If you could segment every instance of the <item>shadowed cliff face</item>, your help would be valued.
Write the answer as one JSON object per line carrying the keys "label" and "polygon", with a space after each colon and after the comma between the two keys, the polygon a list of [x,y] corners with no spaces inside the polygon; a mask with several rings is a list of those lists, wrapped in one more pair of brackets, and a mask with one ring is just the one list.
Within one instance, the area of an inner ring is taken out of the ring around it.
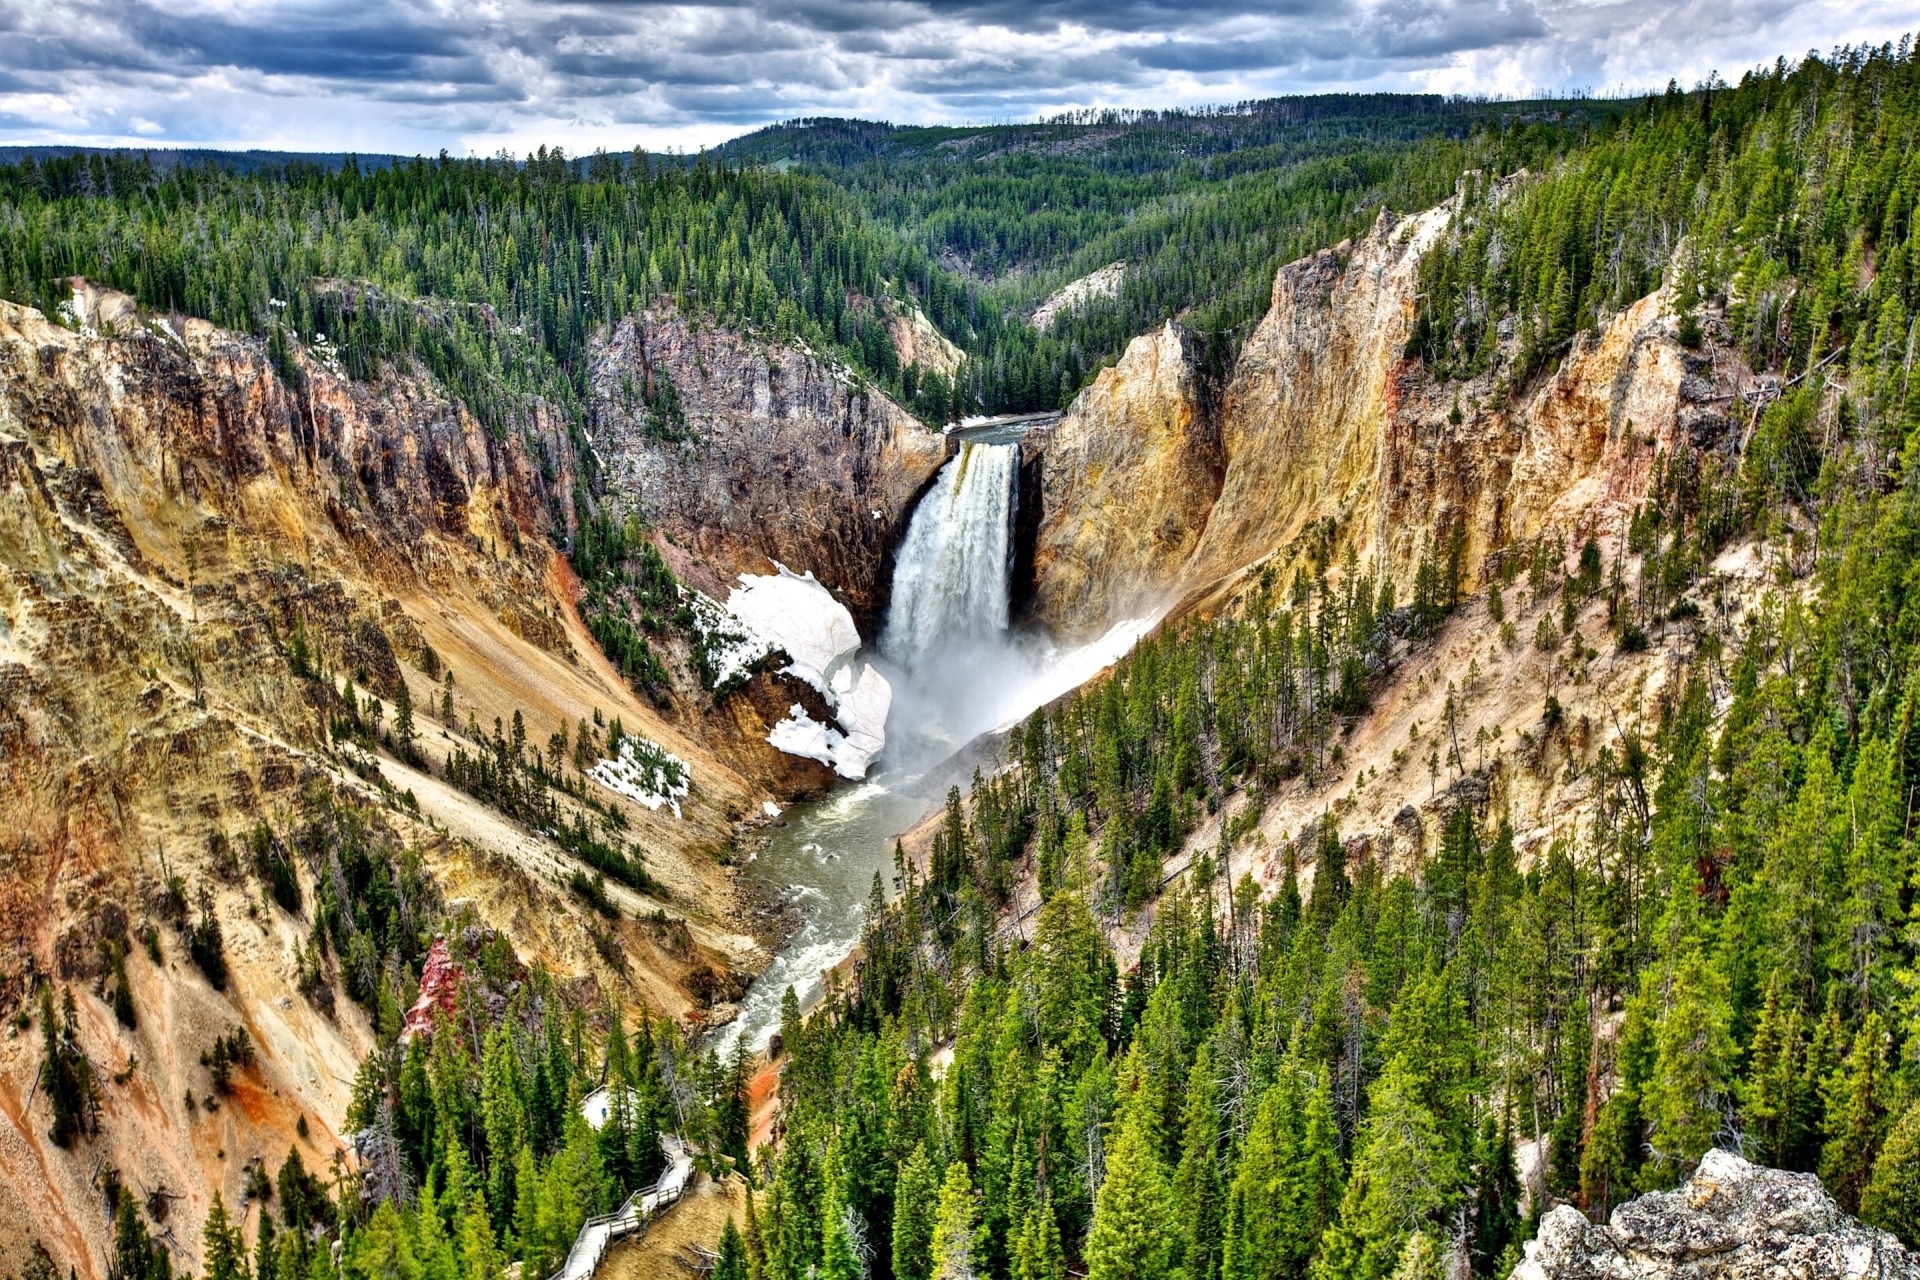
{"label": "shadowed cliff face", "polygon": [[[853,376],[793,346],[750,339],[708,326],[695,326],[676,313],[658,312],[622,321],[597,351],[591,376],[594,443],[609,465],[612,491],[658,526],[682,554],[675,568],[721,600],[740,572],[767,572],[776,559],[796,572],[812,572],[849,605],[869,641],[885,612],[893,549],[904,534],[915,501],[945,460],[945,442],[884,395],[861,387]],[[678,417],[659,408],[670,398],[678,404]]]}
{"label": "shadowed cliff face", "polygon": [[1077,400],[1046,446],[1033,613],[1060,632],[1091,635],[1146,601],[1210,590],[1258,561],[1270,561],[1285,575],[1310,556],[1334,564],[1351,548],[1361,568],[1408,583],[1423,553],[1439,554],[1457,527],[1465,532],[1464,564],[1472,574],[1491,549],[1545,532],[1615,537],[1646,489],[1654,448],[1671,448],[1682,435],[1719,434],[1716,388],[1740,376],[1678,346],[1663,294],[1651,295],[1576,342],[1557,370],[1510,402],[1495,392],[1501,369],[1469,382],[1438,387],[1403,352],[1413,318],[1420,256],[1448,232],[1450,205],[1397,221],[1383,214],[1366,238],[1291,264],[1277,273],[1271,309],[1243,347],[1223,388],[1210,387],[1200,375],[1193,342],[1173,327],[1135,340],[1122,360]]}

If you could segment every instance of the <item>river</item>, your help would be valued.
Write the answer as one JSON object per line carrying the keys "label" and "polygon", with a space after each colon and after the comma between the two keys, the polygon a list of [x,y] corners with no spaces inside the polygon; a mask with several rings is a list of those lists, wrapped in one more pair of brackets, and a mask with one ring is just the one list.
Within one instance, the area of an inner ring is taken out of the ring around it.
{"label": "river", "polygon": [[776,822],[746,872],[769,898],[796,902],[804,923],[751,986],[734,1021],[714,1032],[708,1043],[724,1056],[739,1043],[758,1053],[779,1028],[783,994],[791,985],[804,1010],[820,1000],[824,975],[854,950],[865,926],[875,873],[889,899],[895,896],[893,842],[965,778],[950,758],[978,735],[1011,723],[1084,682],[1118,659],[1157,623],[1158,614],[1117,624],[1102,638],[1074,650],[1059,650],[1044,638],[1006,631],[1018,441],[1040,419],[1019,417],[961,428],[962,448],[916,511],[896,569],[893,611],[873,661],[892,684],[894,699],[887,726],[888,742],[869,778],[819,799],[792,805]]}

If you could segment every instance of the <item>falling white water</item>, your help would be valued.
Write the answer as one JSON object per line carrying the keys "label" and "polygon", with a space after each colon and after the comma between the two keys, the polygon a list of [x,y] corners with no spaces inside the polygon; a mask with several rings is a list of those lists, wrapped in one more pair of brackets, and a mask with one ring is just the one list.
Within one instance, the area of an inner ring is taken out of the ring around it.
{"label": "falling white water", "polygon": [[928,662],[978,641],[996,640],[1007,630],[1019,445],[968,442],[942,469],[932,490],[919,502],[897,557],[889,616],[881,645],[882,653],[909,673],[919,674]]}
{"label": "falling white water", "polygon": [[884,886],[893,876],[893,840],[962,778],[949,761],[975,735],[1004,728],[1118,661],[1156,623],[1161,611],[1117,623],[1100,639],[1079,648],[1059,650],[1044,635],[1009,632],[1009,604],[1019,444],[964,441],[917,507],[896,558],[890,610],[877,658],[893,688],[880,773],[860,787],[793,806],[777,818],[748,872],[770,893],[803,908],[805,923],[746,994],[735,1019],[708,1041],[723,1056],[738,1043],[759,1051],[779,1027],[782,995],[791,985],[803,1011],[823,997],[823,973],[853,950],[866,923],[869,888],[877,872]]}

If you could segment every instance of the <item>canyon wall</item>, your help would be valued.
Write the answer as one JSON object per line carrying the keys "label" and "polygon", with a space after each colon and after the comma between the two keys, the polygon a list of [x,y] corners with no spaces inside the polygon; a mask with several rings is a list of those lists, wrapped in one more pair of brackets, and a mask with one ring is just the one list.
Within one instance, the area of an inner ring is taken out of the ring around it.
{"label": "canyon wall", "polygon": [[1446,816],[1464,803],[1489,820],[1511,820],[1524,860],[1593,828],[1601,752],[1619,758],[1629,734],[1647,735],[1704,642],[1725,643],[1780,587],[1777,552],[1747,542],[1726,547],[1669,615],[1649,619],[1632,647],[1622,643],[1602,592],[1563,600],[1557,588],[1513,581],[1496,608],[1485,587],[1506,556],[1553,561],[1548,583],[1560,581],[1590,536],[1608,573],[1619,562],[1627,601],[1639,590],[1639,558],[1623,554],[1627,525],[1648,494],[1656,456],[1682,448],[1735,450],[1732,402],[1769,390],[1726,352],[1682,346],[1665,291],[1646,296],[1574,340],[1549,370],[1514,390],[1507,385],[1517,345],[1509,331],[1492,370],[1465,382],[1441,384],[1407,354],[1421,255],[1451,235],[1449,205],[1409,218],[1381,215],[1368,235],[1280,269],[1269,310],[1231,361],[1207,360],[1176,324],[1137,339],[1034,445],[1033,584],[1023,595],[1030,615],[1064,640],[1088,639],[1126,617],[1242,609],[1255,596],[1284,605],[1298,571],[1340,587],[1356,573],[1392,581],[1404,611],[1422,558],[1459,553],[1462,597],[1435,635],[1412,636],[1404,614],[1394,621],[1394,655],[1373,677],[1368,707],[1339,721],[1336,747],[1319,775],[1232,797],[1190,837],[1188,853],[1214,849],[1231,823],[1236,866],[1275,886],[1330,816],[1356,856],[1409,868],[1432,850]]}
{"label": "canyon wall", "polygon": [[1467,383],[1436,385],[1404,351],[1414,316],[1420,257],[1450,232],[1451,204],[1405,219],[1382,214],[1366,237],[1288,265],[1277,274],[1269,310],[1216,386],[1203,379],[1192,341],[1170,346],[1170,329],[1142,337],[1074,403],[1045,446],[1034,615],[1060,633],[1091,635],[1144,602],[1207,592],[1262,561],[1285,573],[1310,558],[1336,565],[1351,548],[1362,571],[1390,575],[1406,587],[1421,557],[1444,547],[1456,525],[1466,534],[1465,563],[1475,573],[1492,549],[1546,532],[1616,537],[1645,489],[1652,453],[1683,437],[1713,438],[1726,427],[1718,414],[1741,375],[1679,345],[1664,294],[1650,295],[1575,342],[1555,371],[1515,397],[1500,393],[1504,364]]}
{"label": "canyon wall", "polygon": [[[0,1008],[26,1010],[42,977],[76,996],[76,1037],[102,1089],[99,1132],[65,1151],[51,1143],[38,1028],[0,1044],[0,1221],[31,1222],[61,1268],[101,1277],[108,1263],[101,1169],[171,1204],[176,1269],[200,1269],[199,1228],[215,1190],[238,1207],[247,1162],[301,1149],[309,1168],[327,1168],[358,1062],[377,1040],[367,1009],[332,992],[343,957],[322,963],[324,994],[308,980],[308,921],[268,900],[239,850],[262,822],[282,838],[345,814],[384,846],[417,854],[442,909],[508,937],[524,959],[543,961],[578,998],[695,1017],[766,955],[739,922],[724,852],[744,816],[819,779],[763,741],[792,698],[761,676],[718,707],[695,686],[663,707],[639,698],[602,655],[575,609],[580,589],[563,557],[579,463],[559,416],[533,401],[490,431],[421,370],[390,367],[371,383],[346,378],[330,348],[294,350],[289,382],[258,342],[77,284],[67,324],[0,302],[0,939]],[[710,583],[776,559],[816,571],[871,608],[884,586],[888,547],[942,456],[941,441],[893,405],[801,352],[763,347],[673,318],[625,326],[606,346],[597,379],[599,452],[619,491],[655,521],[669,555]],[[623,917],[607,922],[565,887],[583,865],[557,843],[444,780],[446,756],[486,753],[491,731],[518,714],[536,751],[554,730],[614,719],[688,763],[691,787],[679,805],[651,808],[586,782],[591,800],[617,813],[657,889],[607,885]],[[411,700],[423,768],[336,742],[344,686],[393,725],[403,688]],[[616,408],[621,376],[668,369],[683,396],[687,439],[664,445]],[[205,887],[225,939],[230,974],[217,990],[190,959],[177,904]],[[232,1027],[245,1028],[257,1054],[225,1098],[216,1097],[201,1056]],[[110,1009],[113,955],[122,956],[138,1021],[126,1027]],[[20,1267],[27,1238],[0,1232],[0,1273]],[[452,717],[439,715],[451,671]]]}
{"label": "canyon wall", "polygon": [[1158,332],[1133,340],[1117,364],[1101,372],[1073,403],[1040,454],[1033,556],[1034,612],[1057,630],[1076,635],[1103,630],[1105,623],[1152,607],[1186,571],[1220,492],[1225,462],[1215,413],[1206,401],[1196,336],[1170,321]]}
{"label": "canyon wall", "polygon": [[[792,345],[752,339],[663,310],[622,320],[596,349],[591,375],[593,439],[609,468],[611,492],[662,530],[676,571],[721,600],[739,574],[768,572],[775,560],[800,573],[812,572],[853,610],[863,635],[872,640],[884,615],[894,549],[904,534],[915,502],[946,458],[943,439],[846,369]],[[671,398],[678,413],[659,408]]]}

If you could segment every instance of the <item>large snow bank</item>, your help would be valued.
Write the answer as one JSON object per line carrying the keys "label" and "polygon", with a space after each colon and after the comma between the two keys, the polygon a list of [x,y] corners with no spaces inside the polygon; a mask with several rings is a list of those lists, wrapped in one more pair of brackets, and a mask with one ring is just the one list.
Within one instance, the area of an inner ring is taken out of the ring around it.
{"label": "large snow bank", "polygon": [[862,663],[857,679],[850,665],[837,669],[832,683],[837,727],[816,722],[798,703],[791,706],[789,717],[773,726],[767,741],[784,752],[814,759],[831,766],[843,777],[856,780],[864,777],[868,768],[885,743],[885,724],[892,697],[891,684],[869,663]]}
{"label": "large snow bank", "polygon": [[832,706],[837,724],[821,724],[795,705],[791,716],[773,727],[767,740],[782,751],[822,761],[849,779],[860,779],[885,742],[885,724],[892,697],[890,684],[871,664],[856,661],[861,640],[851,613],[810,572],[800,575],[777,563],[774,575],[742,575],[719,616],[703,624],[709,635],[727,635],[726,621],[734,622],[746,635],[709,649],[718,688],[774,647],[784,651],[791,661],[785,672],[812,685]]}
{"label": "large snow bank", "polygon": [[741,585],[731,590],[726,609],[756,636],[785,651],[793,662],[787,672],[806,681],[831,699],[829,675],[836,662],[858,650],[861,641],[851,613],[809,572],[800,576],[777,562],[775,575],[741,575]]}

